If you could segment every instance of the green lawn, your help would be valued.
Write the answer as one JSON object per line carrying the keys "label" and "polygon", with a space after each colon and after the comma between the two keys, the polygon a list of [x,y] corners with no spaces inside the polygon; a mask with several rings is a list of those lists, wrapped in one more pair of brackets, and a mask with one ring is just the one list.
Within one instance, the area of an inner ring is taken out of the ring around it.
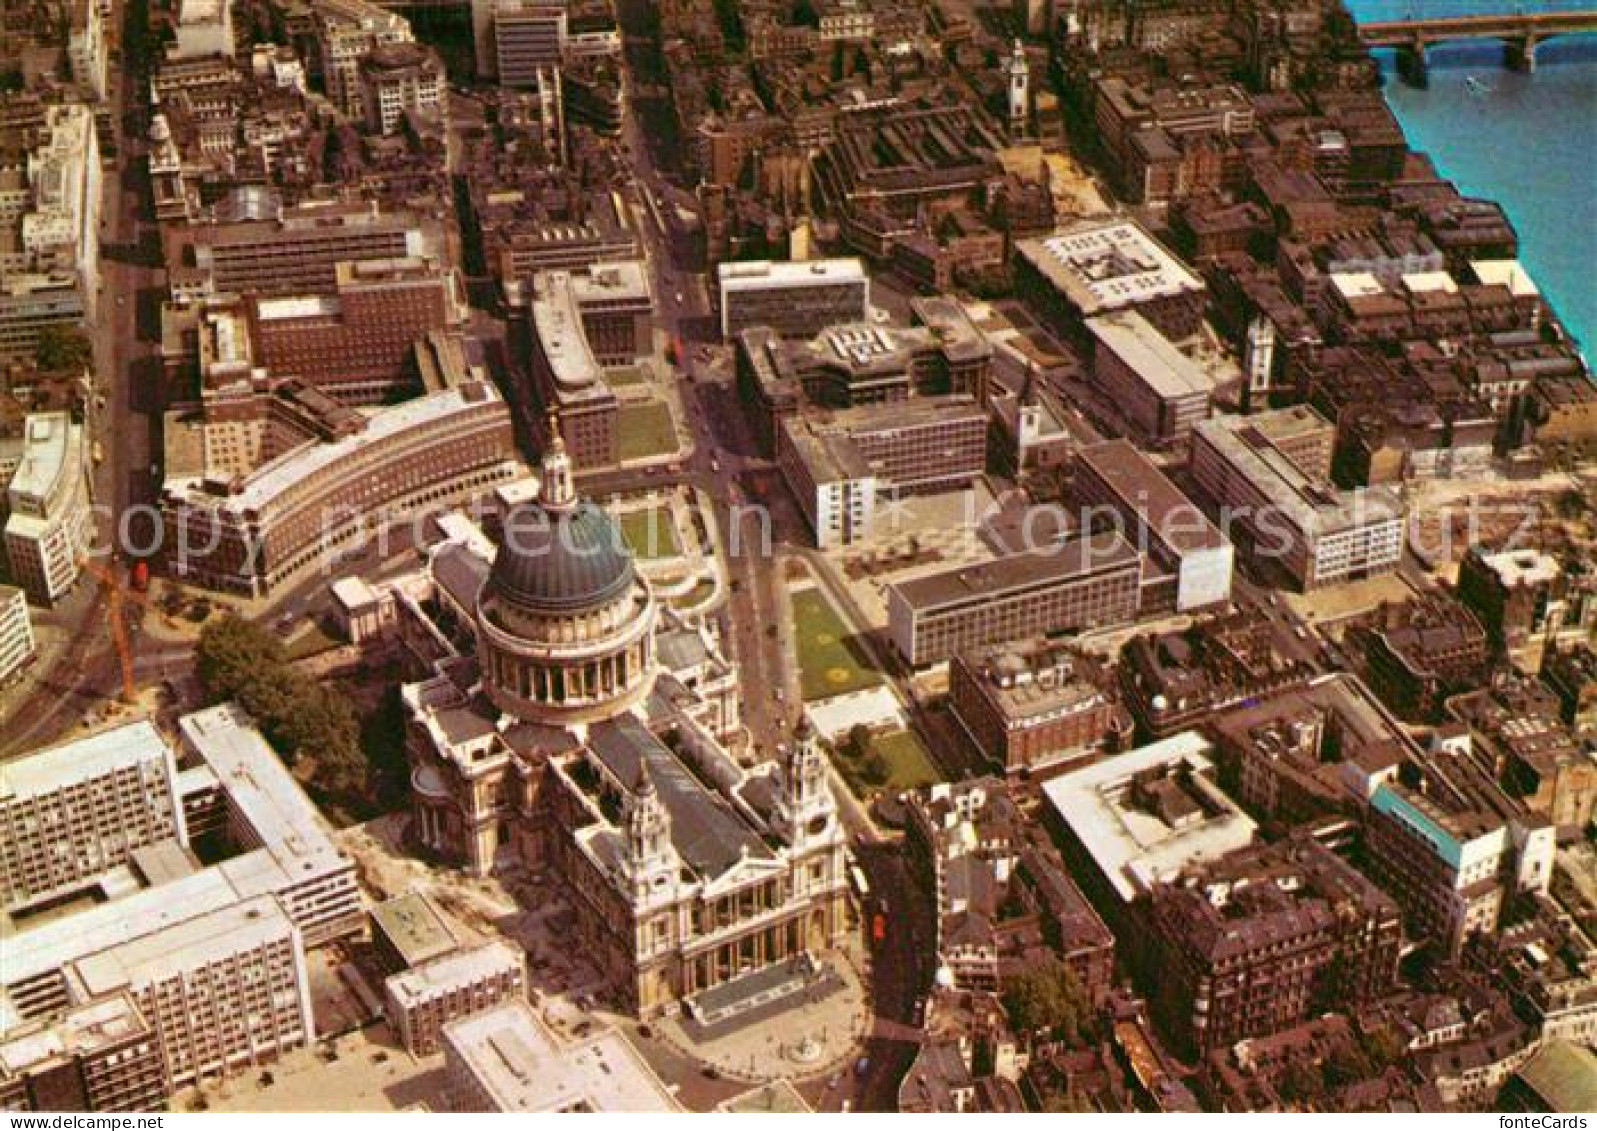
{"label": "green lawn", "polygon": [[659,400],[633,404],[623,404],[619,409],[617,428],[619,457],[622,462],[669,455],[677,451],[678,445],[670,407]]}
{"label": "green lawn", "polygon": [[811,588],[792,593],[792,604],[797,640],[798,659],[801,670],[801,692],[805,701],[815,701],[879,685],[883,681],[857,642],[853,640],[841,617],[819,589]]}
{"label": "green lawn", "polygon": [[[916,736],[908,730],[892,730],[873,733],[866,756],[858,759],[840,748],[833,753],[839,771],[855,795],[864,798],[877,790],[892,793],[921,788],[945,780]],[[881,765],[872,765],[872,754],[881,759]]]}
{"label": "green lawn", "polygon": [[681,557],[682,549],[677,530],[669,509],[664,507],[654,507],[621,514],[619,522],[624,540],[637,558],[646,560]]}

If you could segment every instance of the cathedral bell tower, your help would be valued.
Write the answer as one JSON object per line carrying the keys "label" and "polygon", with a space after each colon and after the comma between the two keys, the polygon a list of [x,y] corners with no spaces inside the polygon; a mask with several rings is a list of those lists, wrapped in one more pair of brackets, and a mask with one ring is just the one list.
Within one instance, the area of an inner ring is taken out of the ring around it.
{"label": "cathedral bell tower", "polygon": [[1008,104],[1009,130],[1011,138],[1027,137],[1030,105],[1029,94],[1029,64],[1021,41],[1016,39],[1007,65],[1008,81]]}
{"label": "cathedral bell tower", "polygon": [[632,885],[634,898],[640,902],[651,902],[655,893],[665,894],[671,891],[680,868],[680,861],[671,838],[671,820],[644,762],[640,762],[637,781],[627,802],[623,819],[625,843],[623,865]]}
{"label": "cathedral bell tower", "polygon": [[792,745],[783,752],[782,785],[778,807],[782,826],[781,833],[794,849],[802,849],[815,842],[831,838],[835,830],[836,806],[827,781],[827,761],[817,736],[806,718],[799,723]]}

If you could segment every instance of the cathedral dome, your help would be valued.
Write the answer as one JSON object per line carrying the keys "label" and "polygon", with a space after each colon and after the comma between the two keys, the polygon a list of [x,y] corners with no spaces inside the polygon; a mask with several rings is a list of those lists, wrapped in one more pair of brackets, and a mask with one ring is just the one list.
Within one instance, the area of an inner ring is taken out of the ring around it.
{"label": "cathedral dome", "polygon": [[603,607],[627,593],[634,581],[634,563],[614,520],[594,504],[583,502],[566,509],[547,509],[538,503],[520,505],[507,515],[501,544],[487,581],[489,591],[505,602],[529,612],[548,614],[573,614]]}

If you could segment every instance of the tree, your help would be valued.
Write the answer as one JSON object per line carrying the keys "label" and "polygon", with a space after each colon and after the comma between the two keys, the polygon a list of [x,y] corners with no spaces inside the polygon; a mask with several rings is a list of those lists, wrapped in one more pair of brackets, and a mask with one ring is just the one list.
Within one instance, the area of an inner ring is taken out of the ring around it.
{"label": "tree", "polygon": [[41,329],[33,357],[40,368],[48,371],[81,370],[88,368],[92,360],[92,346],[87,336],[78,328],[68,325],[54,324]]}
{"label": "tree", "polygon": [[871,732],[869,727],[862,723],[856,723],[847,732],[845,740],[845,751],[850,758],[863,758],[870,749]]}
{"label": "tree", "polygon": [[1005,979],[1002,992],[1002,1002],[1012,1025],[1018,1033],[1057,1038],[1072,1047],[1078,1047],[1095,1039],[1095,1012],[1074,972],[1055,956]]}

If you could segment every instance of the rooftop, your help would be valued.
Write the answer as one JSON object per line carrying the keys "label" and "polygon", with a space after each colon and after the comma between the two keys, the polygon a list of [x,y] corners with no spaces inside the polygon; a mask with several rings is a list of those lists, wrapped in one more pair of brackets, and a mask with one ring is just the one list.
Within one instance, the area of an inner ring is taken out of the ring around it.
{"label": "rooftop", "polygon": [[772,287],[785,287],[832,284],[842,282],[865,282],[867,277],[861,260],[854,258],[835,258],[797,262],[747,261],[720,264],[717,270],[719,285],[722,292],[762,290]]}
{"label": "rooftop", "polygon": [[679,1104],[630,1043],[618,1031],[605,1031],[575,1045],[562,1045],[525,1002],[516,1001],[445,1026],[444,1043],[463,1064],[501,1112],[559,1112],[582,1111],[645,1112],[682,1110]]}
{"label": "rooftop", "polygon": [[458,942],[447,922],[421,891],[411,890],[379,904],[371,910],[373,923],[394,946],[408,966],[415,966],[456,950]]}
{"label": "rooftop", "polygon": [[1086,317],[1165,297],[1201,292],[1204,288],[1202,281],[1133,220],[1102,219],[1081,221],[1049,237],[1019,241],[1016,250],[1071,301]]}
{"label": "rooftop", "polygon": [[1198,365],[1179,350],[1149,322],[1133,309],[1088,318],[1085,324],[1097,341],[1099,348],[1107,348],[1127,366],[1161,398],[1169,400],[1211,395],[1216,382]]}
{"label": "rooftop", "polygon": [[170,770],[171,760],[167,744],[151,723],[141,720],[123,725],[6,763],[0,770],[0,800],[11,800],[55,792],[121,770],[164,761]]}
{"label": "rooftop", "polygon": [[924,612],[974,601],[987,601],[1024,592],[1032,588],[1068,579],[1128,568],[1140,568],[1140,554],[1115,531],[1078,535],[1048,547],[1008,555],[975,565],[962,565],[896,583],[891,588],[909,607]]}
{"label": "rooftop", "polygon": [[1126,903],[1158,882],[1170,881],[1192,863],[1212,859],[1252,842],[1256,824],[1215,785],[1216,770],[1209,757],[1212,745],[1196,732],[1190,731],[1054,778],[1041,786],[1046,800],[1091,857],[1102,875]]}

